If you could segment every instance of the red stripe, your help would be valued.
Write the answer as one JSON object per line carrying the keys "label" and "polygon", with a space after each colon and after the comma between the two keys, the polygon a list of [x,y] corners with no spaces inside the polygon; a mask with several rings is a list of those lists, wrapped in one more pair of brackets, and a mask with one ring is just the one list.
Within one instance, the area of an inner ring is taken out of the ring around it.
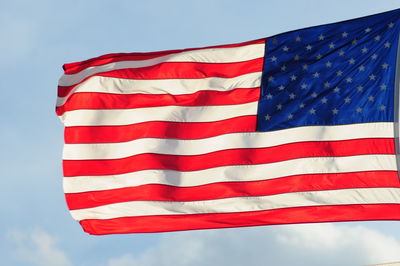
{"label": "red stripe", "polygon": [[97,76],[131,79],[197,79],[211,77],[231,78],[249,73],[262,71],[263,63],[263,58],[259,58],[242,62],[228,63],[212,63],[190,62],[166,62],[146,67],[136,68],[127,68],[98,73]]}
{"label": "red stripe", "polygon": [[96,66],[103,65],[115,62],[126,61],[133,61],[150,59],[171,54],[181,53],[182,52],[198,50],[214,48],[224,48],[239,47],[254,44],[261,44],[265,43],[265,39],[261,39],[257,40],[251,41],[235,44],[223,45],[204,47],[200,48],[195,48],[176,50],[160,51],[156,52],[134,53],[120,53],[108,54],[104,55],[94,58],[79,62],[64,64],[63,69],[65,70],[65,74],[74,74],[79,72],[87,68]]}
{"label": "red stripe", "polygon": [[141,154],[121,159],[105,160],[63,160],[64,177],[95,175],[105,175],[120,174],[149,169],[165,169],[181,171],[192,171],[230,165],[243,165],[271,163],[299,158],[312,157],[325,157],[348,156],[367,154],[394,154],[394,139],[358,139],[354,140],[317,142],[303,142],[286,144],[268,148],[223,150],[206,154],[190,156],[155,154]]}
{"label": "red stripe", "polygon": [[245,74],[262,71],[263,63],[263,58],[261,58],[243,62],[233,63],[224,63],[218,64],[214,63],[168,62],[147,67],[141,68],[129,68],[109,71],[90,75],[81,81],[71,86],[58,86],[58,97],[65,97],[73,88],[82,83],[89,78],[93,76],[100,76],[116,78],[133,79],[195,79],[211,77],[230,78],[236,77]]}
{"label": "red stripe", "polygon": [[167,122],[159,121],[147,122],[129,125],[119,126],[97,126],[87,127],[83,126],[75,127],[65,127],[65,143],[69,144],[78,143],[108,143],[123,142],[141,138],[164,138],[195,139],[206,138],[224,134],[240,132],[254,132],[256,128],[256,123],[257,117],[255,116],[249,116],[237,117],[220,121],[212,122],[203,122],[199,123],[191,122],[184,123],[176,122]]}
{"label": "red stripe", "polygon": [[115,78],[148,80],[159,79],[197,79],[210,77],[231,78],[250,73],[262,71],[263,65],[263,58],[259,58],[257,59],[234,63],[204,63],[182,62],[167,62],[140,68],[130,68],[111,70],[87,76],[81,81],[75,84],[68,86],[58,86],[58,97],[65,97],[73,88],[82,83],[89,78],[93,76],[99,76]]}
{"label": "red stripe", "polygon": [[79,221],[84,231],[90,234],[100,235],[105,234],[132,233],[161,232],[202,229],[219,228],[226,228],[252,226],[268,225],[325,222],[354,221],[367,220],[400,220],[400,204],[361,204],[357,205],[320,206],[289,208],[261,211],[208,214],[176,215],[143,216],[139,217],[127,217],[101,220],[97,219],[91,219]]}
{"label": "red stripe", "polygon": [[290,176],[289,177],[258,181],[238,182],[226,182],[216,183],[192,187],[176,187],[167,185],[153,184],[109,190],[77,193],[66,193],[67,204],[71,210],[95,207],[108,204],[132,201],[194,201],[218,199],[234,197],[245,197],[264,196],[290,192],[311,191],[339,189],[354,188],[383,187],[400,187],[397,171],[371,171],[369,172],[339,173],[333,174],[314,174]]}
{"label": "red stripe", "polygon": [[125,109],[146,107],[165,106],[173,105],[186,106],[224,105],[242,104],[251,102],[258,101],[260,93],[260,88],[242,89],[238,88],[230,91],[200,91],[192,94],[178,95],[163,94],[159,95],[151,94],[112,94],[104,93],[82,92],[71,95],[67,102],[63,105],[56,108],[56,112],[60,116],[67,111],[82,109]]}

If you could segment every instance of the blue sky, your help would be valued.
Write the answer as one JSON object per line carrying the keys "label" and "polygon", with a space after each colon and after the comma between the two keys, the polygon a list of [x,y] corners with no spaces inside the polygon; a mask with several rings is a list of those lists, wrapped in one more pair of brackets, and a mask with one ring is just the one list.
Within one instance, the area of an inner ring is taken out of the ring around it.
{"label": "blue sky", "polygon": [[400,7],[398,0],[342,0],[330,1],[312,0],[262,1],[250,0],[154,1],[126,1],[87,0],[83,1],[14,0],[1,2],[0,15],[0,85],[2,94],[0,98],[1,144],[0,162],[2,171],[0,201],[0,253],[3,265],[102,265],[107,266],[156,265],[356,265],[400,261],[400,222],[371,222],[261,227],[152,234],[136,234],[105,236],[90,236],[83,232],[80,227],[70,216],[66,207],[62,187],[61,155],[63,140],[63,126],[54,113],[57,81],[62,74],[62,63],[78,61],[107,53],[162,50],[195,47],[240,42],[270,36],[281,32],[368,15]]}

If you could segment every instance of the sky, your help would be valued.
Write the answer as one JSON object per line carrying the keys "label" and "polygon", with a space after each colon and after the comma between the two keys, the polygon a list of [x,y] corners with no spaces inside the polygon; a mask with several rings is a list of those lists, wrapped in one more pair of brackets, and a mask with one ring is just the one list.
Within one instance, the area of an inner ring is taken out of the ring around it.
{"label": "sky", "polygon": [[310,0],[263,0],[229,0],[174,1],[150,0],[145,1],[127,0],[112,1],[100,0],[65,1],[47,0],[0,0],[0,118],[1,122],[0,183],[0,255],[1,265],[61,265],[137,266],[226,265],[360,265],[400,261],[400,222],[389,221],[267,226],[165,233],[92,236],[83,232],[78,223],[73,220],[67,209],[62,188],[61,156],[63,143],[63,126],[54,112],[55,107],[57,83],[63,72],[61,66],[65,63],[79,61],[104,54],[116,52],[139,52],[198,47],[247,41],[305,27],[340,21],[399,8],[399,0],[338,0],[332,1]]}

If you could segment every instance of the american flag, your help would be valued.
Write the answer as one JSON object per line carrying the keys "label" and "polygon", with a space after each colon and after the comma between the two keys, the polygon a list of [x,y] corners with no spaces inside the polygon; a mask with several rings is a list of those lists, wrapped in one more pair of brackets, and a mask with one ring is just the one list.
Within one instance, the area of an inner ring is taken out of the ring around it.
{"label": "american flag", "polygon": [[73,218],[79,221],[85,231],[91,234],[176,231],[183,230],[313,222],[368,220],[400,220],[400,185],[398,169],[398,82],[396,71],[400,25],[400,9],[388,12],[343,22],[297,30],[267,38],[238,44],[161,52],[110,54],[80,62],[63,65],[65,72],[59,82],[56,112],[65,126],[65,143],[63,155],[64,185],[67,203]]}

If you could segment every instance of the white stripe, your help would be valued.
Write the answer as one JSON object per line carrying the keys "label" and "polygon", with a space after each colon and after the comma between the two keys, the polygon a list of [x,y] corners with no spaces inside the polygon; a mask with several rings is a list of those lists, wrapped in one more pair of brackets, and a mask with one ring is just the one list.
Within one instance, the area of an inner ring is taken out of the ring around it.
{"label": "white stripe", "polygon": [[68,94],[67,96],[57,98],[57,106],[63,105],[73,93],[82,92],[93,92],[117,94],[169,94],[174,95],[191,94],[202,90],[225,91],[229,91],[238,88],[253,88],[260,87],[262,72],[255,72],[253,73],[245,74],[232,78],[211,77],[198,79],[159,79],[149,80],[127,79],[114,78],[110,77],[94,76],[73,88]]}
{"label": "white stripe", "polygon": [[360,156],[338,157],[321,157],[303,158],[268,164],[252,165],[241,165],[217,167],[204,170],[183,172],[170,170],[146,170],[130,173],[118,175],[64,177],[63,184],[65,193],[73,193],[114,189],[120,188],[137,186],[149,184],[162,184],[181,187],[188,187],[209,184],[218,182],[255,181],[278,178],[295,175],[307,174],[340,173],[366,171],[396,171],[397,167],[395,155],[358,155]]}
{"label": "white stripe", "polygon": [[191,122],[210,122],[222,120],[240,116],[250,115],[254,115],[257,113],[258,101],[249,103],[233,105],[209,106],[171,106],[151,107],[131,109],[88,110],[76,110],[64,113],[60,118],[66,126],[92,126],[105,125],[109,126],[114,125],[125,125],[151,121]]}
{"label": "white stripe", "polygon": [[77,220],[92,219],[109,219],[121,217],[128,217],[154,215],[176,215],[191,214],[214,213],[229,213],[268,210],[283,208],[311,206],[341,205],[354,204],[400,204],[400,188],[364,188],[362,189],[351,189],[287,193],[268,196],[254,197],[241,197],[201,201],[176,202],[156,201],[136,201],[112,204],[97,207],[71,211],[72,216]]}
{"label": "white stripe", "polygon": [[151,138],[139,139],[127,142],[117,143],[72,144],[65,144],[63,154],[63,160],[117,159],[145,153],[169,154],[174,155],[198,155],[223,150],[246,148],[262,148],[298,142],[315,141],[329,141],[355,139],[370,138],[394,138],[394,132],[393,123],[376,123],[356,124],[333,126],[317,126],[293,128],[271,132],[254,132],[236,133],[221,135],[204,139],[187,140],[175,139],[167,139]]}
{"label": "white stripe", "polygon": [[166,62],[184,62],[219,63],[228,63],[241,62],[264,57],[264,44],[252,44],[247,46],[224,48],[212,48],[188,51],[162,56],[151,59],[136,61],[123,61],[97,66],[89,67],[75,74],[66,74],[61,77],[59,81],[59,86],[70,86],[80,82],[87,77],[99,73],[115,70],[129,68],[139,68],[151,66]]}

